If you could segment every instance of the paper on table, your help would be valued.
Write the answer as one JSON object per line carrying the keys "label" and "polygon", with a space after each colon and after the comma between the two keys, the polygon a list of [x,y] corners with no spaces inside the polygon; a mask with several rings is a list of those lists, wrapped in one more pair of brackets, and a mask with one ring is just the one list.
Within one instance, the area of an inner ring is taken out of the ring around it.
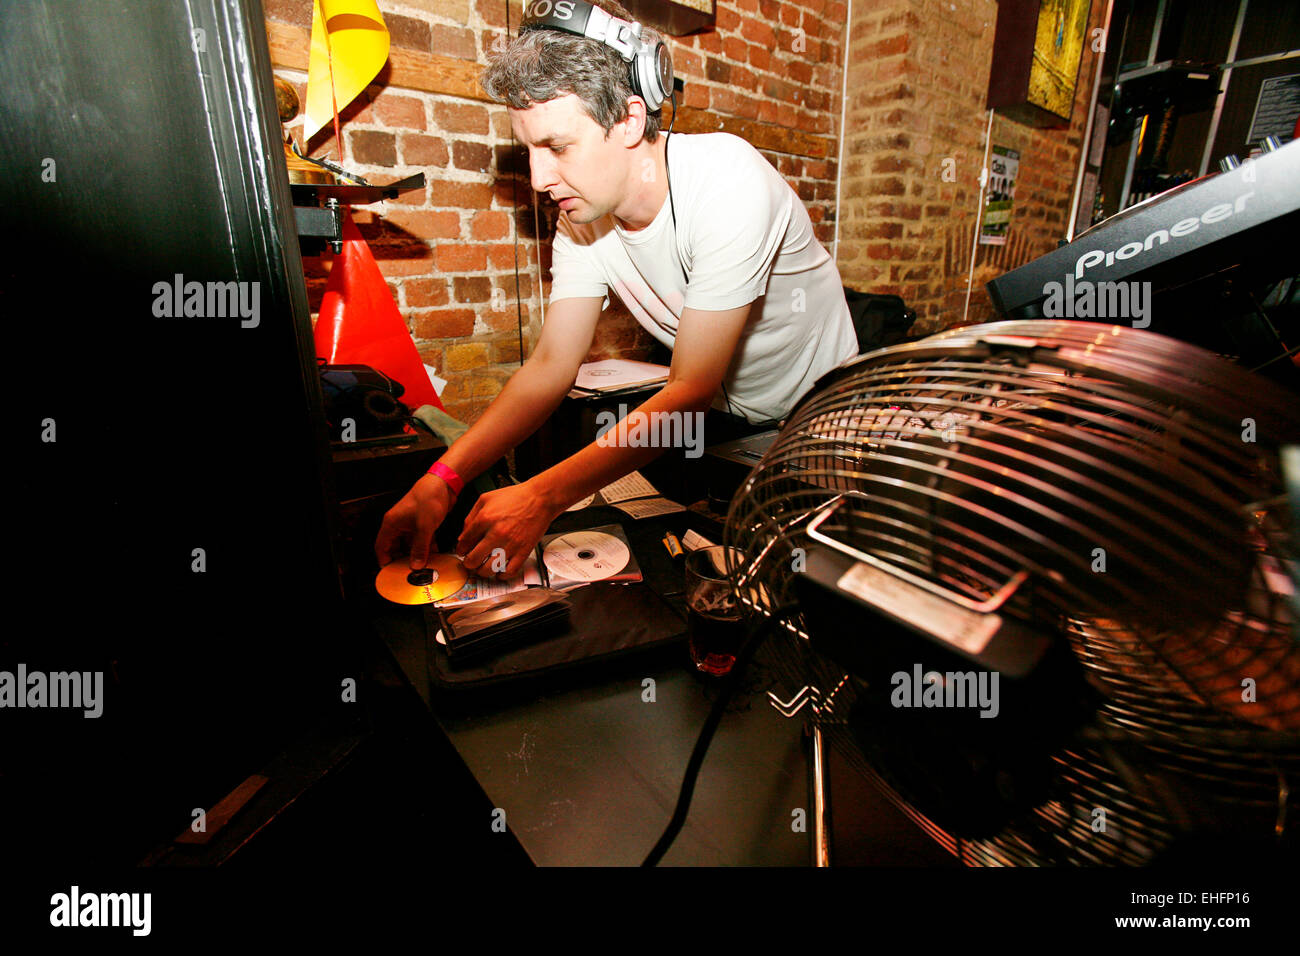
{"label": "paper on table", "polygon": [[639,384],[646,384],[667,379],[670,369],[665,366],[620,359],[610,359],[597,362],[583,364],[580,368],[575,383],[576,387],[590,391],[604,391]]}
{"label": "paper on table", "polygon": [[614,506],[636,519],[672,513],[686,511],[684,507],[663,497],[655,497],[653,498],[644,498],[616,504]]}
{"label": "paper on table", "polygon": [[681,539],[681,543],[684,548],[691,551],[713,546],[715,544],[706,538],[692,530],[688,530]]}
{"label": "paper on table", "polygon": [[634,471],[601,489],[600,496],[607,504],[612,504],[629,499],[657,495],[657,490],[638,471]]}
{"label": "paper on table", "polygon": [[537,564],[536,553],[529,556],[521,573],[515,577],[504,580],[483,578],[470,574],[464,586],[454,594],[436,603],[439,607],[451,607],[522,590],[528,587],[541,585],[541,579]]}
{"label": "paper on table", "polygon": [[500,581],[471,576],[463,587],[453,595],[435,603],[442,607],[452,607],[524,589],[526,585],[521,577]]}

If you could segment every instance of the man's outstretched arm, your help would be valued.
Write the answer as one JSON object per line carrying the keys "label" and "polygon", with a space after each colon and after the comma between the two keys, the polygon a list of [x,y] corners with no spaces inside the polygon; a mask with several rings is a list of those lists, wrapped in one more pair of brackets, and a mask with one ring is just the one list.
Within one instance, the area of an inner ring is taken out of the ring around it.
{"label": "man's outstretched arm", "polygon": [[[524,483],[484,494],[468,515],[456,549],[467,568],[486,577],[505,560],[504,578],[516,575],[551,522],[569,506],[661,455],[663,448],[628,447],[612,441],[627,420],[614,426],[604,443],[595,442]],[[709,312],[685,308],[679,325],[669,378],[664,387],[632,413],[654,423],[656,413],[688,414],[707,410],[727,372],[749,316],[752,303],[732,310]]]}
{"label": "man's outstretched arm", "polygon": [[[530,434],[554,411],[575,380],[578,369],[590,348],[603,303],[601,298],[561,299],[550,306],[536,349],[471,428],[439,459],[469,482]],[[374,546],[379,565],[385,565],[409,548],[412,568],[425,565],[434,534],[454,503],[449,487],[440,477],[425,474],[385,516]]]}

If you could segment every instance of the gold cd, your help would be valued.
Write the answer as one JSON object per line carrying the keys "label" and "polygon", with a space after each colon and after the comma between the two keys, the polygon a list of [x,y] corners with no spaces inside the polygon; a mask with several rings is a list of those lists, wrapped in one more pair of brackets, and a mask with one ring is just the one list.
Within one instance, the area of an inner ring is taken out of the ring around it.
{"label": "gold cd", "polygon": [[414,571],[410,568],[406,556],[399,557],[381,569],[376,579],[376,587],[380,595],[393,602],[406,605],[419,605],[433,603],[454,595],[464,586],[467,580],[467,573],[458,558],[453,555],[431,554],[425,567]]}

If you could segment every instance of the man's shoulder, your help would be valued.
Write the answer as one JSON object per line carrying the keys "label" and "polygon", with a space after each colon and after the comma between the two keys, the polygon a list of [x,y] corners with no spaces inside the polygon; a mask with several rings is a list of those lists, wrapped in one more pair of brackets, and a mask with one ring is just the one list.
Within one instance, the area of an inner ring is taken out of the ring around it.
{"label": "man's shoulder", "polygon": [[[748,141],[734,134],[720,132],[692,135],[690,152],[683,150],[682,179],[684,185],[680,200],[694,215],[687,214],[693,229],[700,228],[726,235],[767,230],[784,217],[797,198],[790,186],[765,157]],[[679,167],[674,165],[672,173],[677,176]]]}
{"label": "man's shoulder", "polygon": [[682,152],[687,154],[691,162],[710,165],[722,170],[730,169],[735,170],[735,164],[766,164],[767,162],[754,146],[741,137],[725,132],[715,132],[699,134],[673,134],[670,138],[670,149],[676,145],[673,141],[681,136],[688,148]]}
{"label": "man's shoulder", "polygon": [[[685,194],[698,209],[732,205],[758,193],[776,198],[788,187],[769,161],[747,140],[729,133],[690,134],[687,149],[682,150],[680,167],[676,162],[672,168],[673,176],[680,172]],[[668,149],[677,148],[674,142]]]}

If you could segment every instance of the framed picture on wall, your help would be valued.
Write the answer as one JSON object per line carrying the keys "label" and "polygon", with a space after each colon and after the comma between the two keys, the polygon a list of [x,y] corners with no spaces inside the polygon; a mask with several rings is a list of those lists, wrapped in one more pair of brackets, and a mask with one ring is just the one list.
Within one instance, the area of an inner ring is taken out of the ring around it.
{"label": "framed picture on wall", "polygon": [[1091,0],[1000,0],[987,105],[1013,120],[1041,128],[1064,128],[1069,126],[1084,49],[1089,42],[1088,28]]}

